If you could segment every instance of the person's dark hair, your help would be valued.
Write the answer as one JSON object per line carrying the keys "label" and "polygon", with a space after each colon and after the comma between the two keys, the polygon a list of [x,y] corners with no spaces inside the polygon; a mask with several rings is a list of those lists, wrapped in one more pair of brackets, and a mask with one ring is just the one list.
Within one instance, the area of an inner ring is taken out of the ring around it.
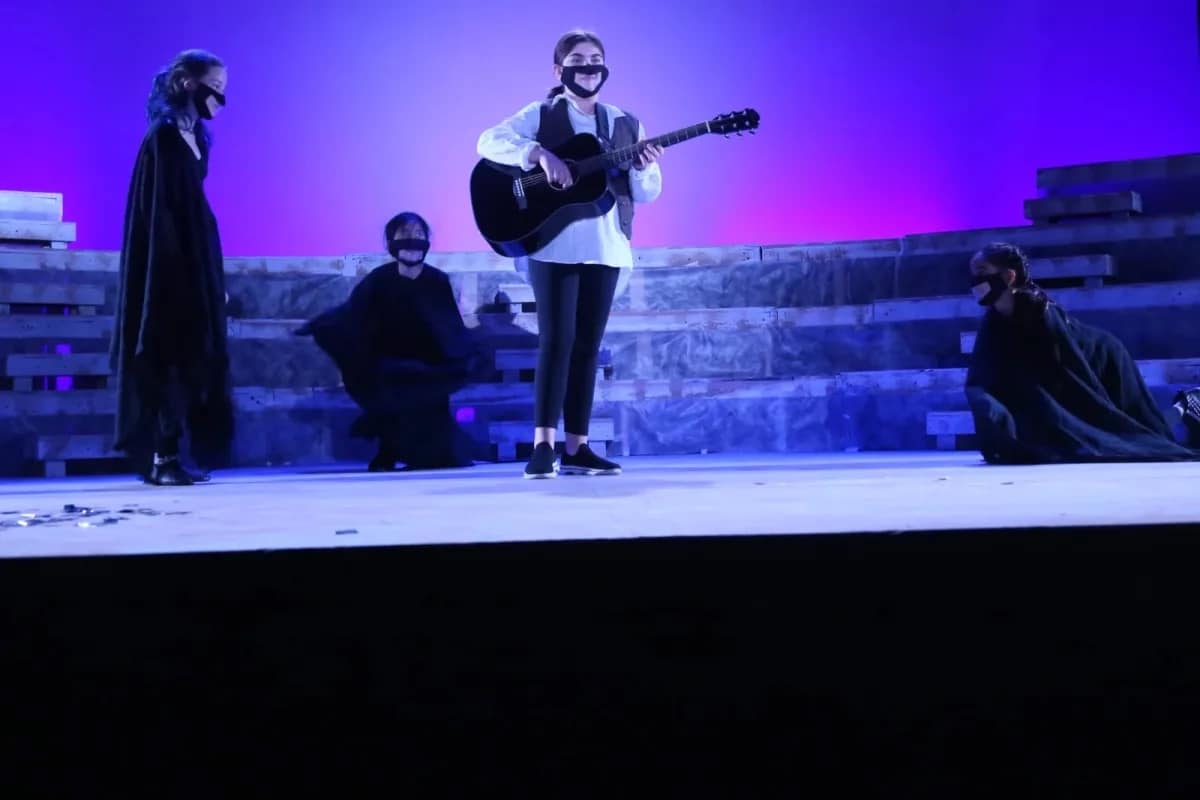
{"label": "person's dark hair", "polygon": [[413,223],[419,224],[425,232],[426,240],[431,240],[431,230],[429,225],[425,219],[415,212],[402,212],[389,220],[385,226],[385,247],[392,241],[397,230],[406,225]]}
{"label": "person's dark hair", "polygon": [[[173,124],[177,122],[179,114],[185,107],[191,95],[184,85],[189,78],[197,82],[206,75],[210,69],[225,65],[218,57],[207,51],[196,49],[190,49],[179,53],[172,62],[155,75],[147,104],[147,117],[151,125],[167,122]],[[194,131],[198,139],[210,145],[211,139],[202,120],[196,120]]]}
{"label": "person's dark hair", "polygon": [[[600,51],[602,55],[606,55],[603,43],[596,34],[585,30],[576,29],[568,32],[559,39],[555,46],[553,56],[553,64],[561,66],[569,53],[578,45],[586,42],[595,45]],[[553,98],[565,91],[564,86],[560,84],[551,88],[548,93],[547,98]]]}
{"label": "person's dark hair", "polygon": [[1001,270],[1011,269],[1016,273],[1014,288],[1030,287],[1034,286],[1030,272],[1029,259],[1021,249],[1013,244],[999,242],[989,244],[976,253],[971,260],[971,264],[986,263],[990,264]]}

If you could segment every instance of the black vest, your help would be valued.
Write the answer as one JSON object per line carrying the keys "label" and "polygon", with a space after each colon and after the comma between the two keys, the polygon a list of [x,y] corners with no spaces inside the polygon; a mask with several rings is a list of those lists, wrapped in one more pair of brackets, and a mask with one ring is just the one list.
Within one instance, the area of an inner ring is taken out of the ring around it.
{"label": "black vest", "polygon": [[[536,138],[540,144],[550,150],[571,138],[575,133],[569,116],[568,101],[560,96],[548,100],[541,105],[539,126]],[[627,113],[614,120],[610,126],[607,113],[602,103],[595,105],[598,137],[606,150],[618,149],[632,145],[638,141],[639,126],[638,119]],[[620,228],[627,238],[631,240],[634,209],[627,164],[609,171],[609,183],[615,195]]]}

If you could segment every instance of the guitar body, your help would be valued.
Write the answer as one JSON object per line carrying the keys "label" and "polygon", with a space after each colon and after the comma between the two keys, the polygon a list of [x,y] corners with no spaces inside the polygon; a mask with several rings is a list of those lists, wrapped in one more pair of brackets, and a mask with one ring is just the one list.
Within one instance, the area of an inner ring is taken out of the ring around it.
{"label": "guitar body", "polygon": [[[543,180],[522,189],[518,188],[516,179],[543,174],[539,168],[527,173],[515,167],[507,167],[485,159],[478,163],[471,174],[470,193],[475,222],[481,234],[495,252],[503,256],[518,257],[535,253],[549,242],[570,223],[580,219],[601,216],[612,208],[616,199],[609,186],[607,174],[601,169],[581,176],[573,169],[575,183],[568,189],[555,189]],[[570,166],[575,162],[600,155],[603,151],[600,140],[587,133],[577,135],[551,151]]]}

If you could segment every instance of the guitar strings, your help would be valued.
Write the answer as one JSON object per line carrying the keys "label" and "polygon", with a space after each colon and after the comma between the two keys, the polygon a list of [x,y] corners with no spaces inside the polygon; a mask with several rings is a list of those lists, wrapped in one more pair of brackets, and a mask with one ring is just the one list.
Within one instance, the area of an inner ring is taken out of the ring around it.
{"label": "guitar strings", "polygon": [[[637,143],[618,150],[592,157],[580,163],[585,164],[595,158],[603,159],[615,159],[621,162],[626,155],[631,156],[642,146],[648,143],[665,143],[669,146],[709,131],[709,123],[704,123],[680,131]],[[548,177],[543,171],[535,175],[527,176],[518,179],[518,183],[525,188],[530,188],[548,182]],[[678,141],[669,141],[674,138],[678,138]]]}

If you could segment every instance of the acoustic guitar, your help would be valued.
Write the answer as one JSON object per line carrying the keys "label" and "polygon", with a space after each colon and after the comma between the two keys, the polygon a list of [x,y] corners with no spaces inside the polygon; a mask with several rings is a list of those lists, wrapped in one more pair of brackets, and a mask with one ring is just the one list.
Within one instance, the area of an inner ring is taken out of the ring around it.
{"label": "acoustic guitar", "polygon": [[475,166],[470,179],[470,193],[475,222],[482,236],[498,254],[516,258],[537,252],[573,221],[606,214],[617,201],[609,182],[611,169],[627,169],[647,142],[666,148],[706,134],[730,135],[756,132],[760,116],[752,108],[720,115],[704,122],[622,148],[606,150],[597,136],[585,133],[576,135],[551,151],[566,163],[573,177],[573,184],[565,189],[551,184],[541,167],[526,171],[483,159]]}

